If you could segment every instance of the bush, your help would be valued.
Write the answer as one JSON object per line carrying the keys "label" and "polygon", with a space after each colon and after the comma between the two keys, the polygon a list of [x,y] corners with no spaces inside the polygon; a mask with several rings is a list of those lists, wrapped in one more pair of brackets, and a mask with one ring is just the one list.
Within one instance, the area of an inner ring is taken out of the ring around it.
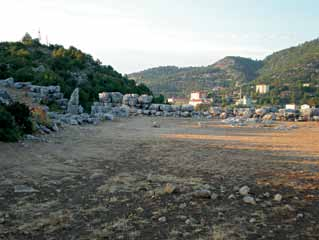
{"label": "bush", "polygon": [[31,114],[27,106],[23,104],[17,102],[7,106],[5,105],[0,105],[0,141],[9,142],[13,142],[18,140],[25,134],[31,134],[33,131],[33,124],[31,118]]}
{"label": "bush", "polygon": [[25,104],[21,104],[21,103],[16,102],[12,104],[8,106],[7,105],[7,110],[10,114],[11,113],[14,118],[16,123],[19,127],[23,134],[31,134],[33,131],[33,125],[31,119],[31,113],[29,109]]}
{"label": "bush", "polygon": [[11,113],[7,111],[5,107],[4,106],[0,106],[0,141],[9,142],[13,142],[18,140],[21,136],[20,130],[19,129],[15,122],[15,120]]}

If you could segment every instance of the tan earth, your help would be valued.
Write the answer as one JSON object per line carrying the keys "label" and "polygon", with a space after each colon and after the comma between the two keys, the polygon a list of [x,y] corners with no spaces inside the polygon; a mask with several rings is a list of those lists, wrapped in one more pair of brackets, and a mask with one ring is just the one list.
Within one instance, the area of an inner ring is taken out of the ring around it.
{"label": "tan earth", "polygon": [[[46,136],[48,142],[36,142],[28,141],[12,144],[0,143],[0,239],[210,239],[319,239],[319,123],[299,123],[296,130],[280,131],[270,128],[260,128],[250,127],[232,128],[215,121],[204,121],[199,124],[196,120],[153,118],[145,118],[124,119],[103,123],[97,126],[68,127],[58,133]],[[245,201],[253,200],[252,204],[245,203],[238,190],[243,186],[248,186],[251,199],[246,196]],[[152,128],[153,121],[157,121],[161,128]]]}

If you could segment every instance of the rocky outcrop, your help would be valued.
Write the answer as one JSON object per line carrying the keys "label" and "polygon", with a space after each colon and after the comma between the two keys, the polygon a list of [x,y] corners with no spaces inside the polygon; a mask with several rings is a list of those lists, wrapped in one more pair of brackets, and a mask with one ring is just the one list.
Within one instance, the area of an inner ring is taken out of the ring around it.
{"label": "rocky outcrop", "polygon": [[0,87],[13,87],[14,85],[14,80],[12,77],[4,80],[0,80]]}
{"label": "rocky outcrop", "polygon": [[79,105],[79,88],[76,88],[73,92],[68,103],[68,105],[67,112],[74,115],[81,114],[83,113],[83,107]]}
{"label": "rocky outcrop", "polygon": [[12,103],[13,101],[11,97],[6,90],[0,89],[0,104],[3,104],[8,105]]}

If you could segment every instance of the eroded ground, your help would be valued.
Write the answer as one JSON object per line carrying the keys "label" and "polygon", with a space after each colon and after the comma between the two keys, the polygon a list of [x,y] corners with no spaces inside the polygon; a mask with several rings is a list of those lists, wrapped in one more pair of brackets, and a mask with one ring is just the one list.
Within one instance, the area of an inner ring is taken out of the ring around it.
{"label": "eroded ground", "polygon": [[[132,118],[102,124],[98,126],[71,127],[48,137],[48,142],[26,142],[15,144],[0,143],[0,239],[211,239],[319,239],[319,142],[319,126],[314,123],[300,124],[298,130],[278,131],[266,128],[231,128],[223,126],[216,122],[204,122],[199,125],[196,120],[166,119],[155,119],[161,123],[161,128],[152,128],[152,118]],[[238,189],[245,185],[249,186],[251,195],[256,201],[256,205],[244,203]],[[275,194],[283,196],[281,201],[274,201]]]}

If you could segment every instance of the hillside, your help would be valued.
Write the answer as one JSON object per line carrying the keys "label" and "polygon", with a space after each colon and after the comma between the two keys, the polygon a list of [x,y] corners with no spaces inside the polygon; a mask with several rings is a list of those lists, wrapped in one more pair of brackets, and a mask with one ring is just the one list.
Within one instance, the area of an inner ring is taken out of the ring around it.
{"label": "hillside", "polygon": [[136,93],[141,94],[145,93],[150,94],[150,90],[143,84],[137,85],[134,80],[130,80],[116,71],[110,66],[105,66],[98,60],[94,60],[91,55],[84,53],[80,50],[73,47],[66,49],[62,46],[58,45],[43,45],[37,39],[33,39],[29,34],[26,34],[21,42],[0,42],[0,79],[5,79],[12,76],[16,81],[29,82],[40,85],[60,85],[62,90],[67,98],[76,87],[81,87],[80,98],[81,103],[87,110],[92,101],[96,99],[100,91],[118,91],[124,93]]}
{"label": "hillside", "polygon": [[139,83],[144,83],[150,87],[153,92],[158,94],[160,93],[169,96],[187,96],[192,91],[197,89],[201,90],[210,89],[216,86],[233,86],[237,83],[245,83],[255,79],[257,75],[257,71],[261,68],[262,64],[260,61],[255,61],[250,59],[239,57],[227,57],[214,64],[204,67],[192,67],[180,68],[173,66],[161,67],[149,69],[141,72],[130,74],[129,77],[135,80]]}
{"label": "hillside", "polygon": [[[307,103],[311,105],[318,105],[319,103],[319,39],[318,39],[304,43],[298,46],[289,48],[275,53],[267,57],[264,61],[263,67],[259,70],[257,79],[253,83],[265,83],[270,85],[271,87],[270,93],[261,100],[271,103],[283,103],[294,102],[302,104],[303,103]],[[305,86],[305,84],[309,84],[309,86]]]}
{"label": "hillside", "polygon": [[259,76],[256,81],[263,82],[272,83],[280,81],[282,83],[286,83],[298,81],[309,82],[318,82],[319,78],[319,39],[317,39],[312,41],[302,44],[296,47],[294,47],[277,52],[269,56],[264,60],[264,64],[263,68],[259,72]]}

